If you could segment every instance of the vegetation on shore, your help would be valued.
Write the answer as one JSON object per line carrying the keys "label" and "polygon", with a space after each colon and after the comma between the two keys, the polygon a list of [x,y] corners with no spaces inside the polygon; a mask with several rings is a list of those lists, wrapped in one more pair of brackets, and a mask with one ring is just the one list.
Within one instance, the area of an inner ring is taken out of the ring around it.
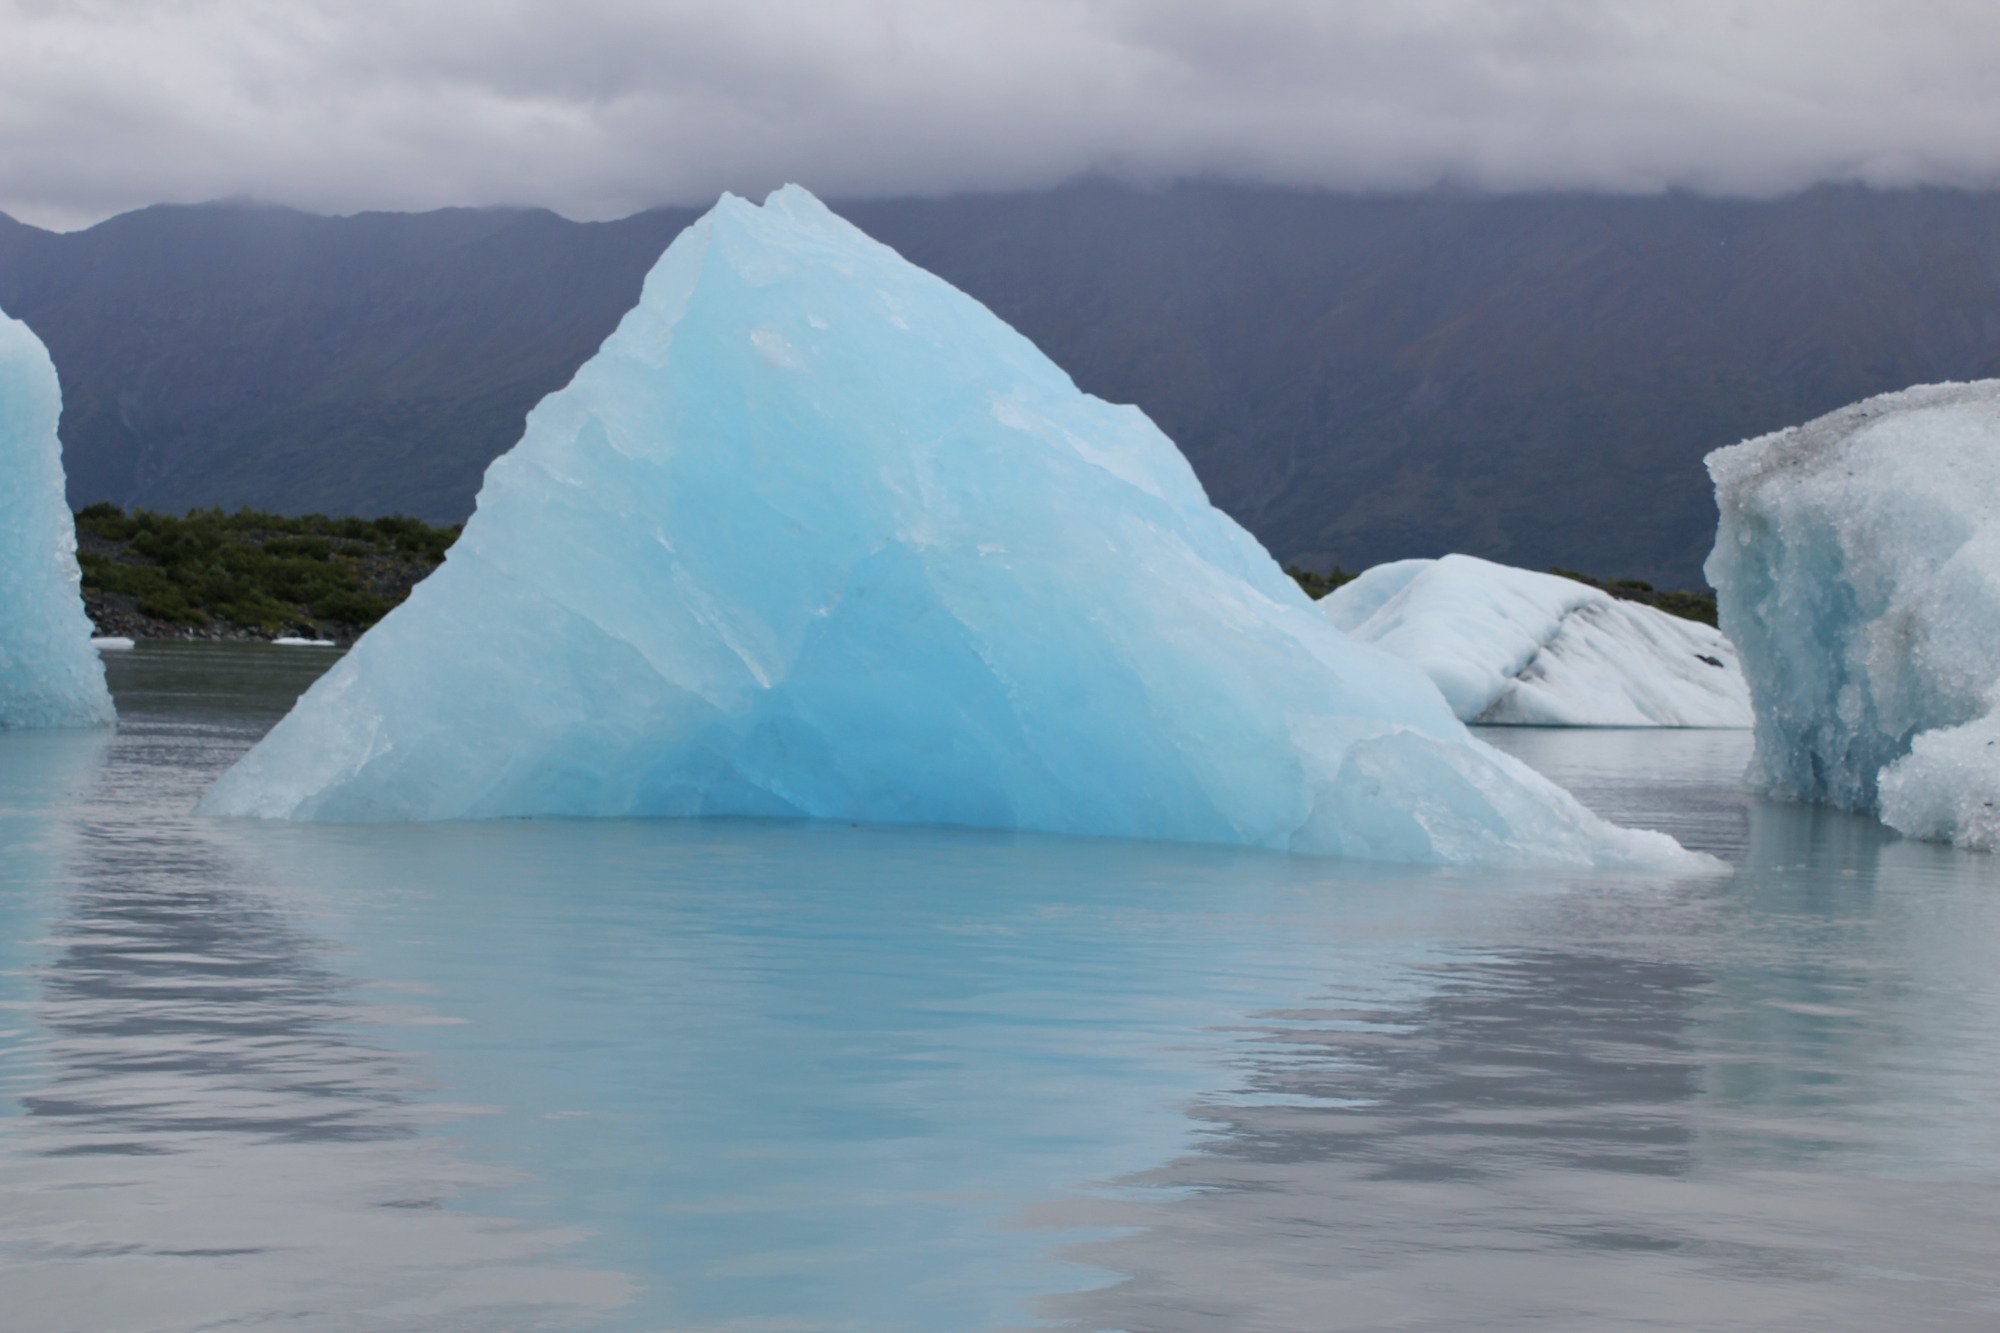
{"label": "vegetation on shore", "polygon": [[1606,580],[1556,566],[1550,573],[1598,588],[1618,598],[1648,605],[1672,615],[1716,627],[1718,623],[1716,595],[1712,589],[1692,590],[1661,590],[1644,581],[1627,579]]}
{"label": "vegetation on shore", "polygon": [[375,519],[283,516],[254,510],[197,509],[180,518],[137,508],[129,514],[112,504],[93,504],[76,515],[85,604],[99,632],[136,637],[271,638],[290,635],[350,642],[403,600],[414,585],[436,568],[461,529],[433,527],[403,515]]}
{"label": "vegetation on shore", "polygon": [[[1597,588],[1618,598],[1647,605],[1678,617],[1714,626],[1719,622],[1714,590],[1659,590],[1646,581],[1626,579],[1604,579],[1556,566],[1547,572]],[[1323,574],[1288,565],[1285,570],[1309,596],[1317,600],[1357,577],[1336,564],[1329,572]]]}
{"label": "vegetation on shore", "polygon": [[1293,565],[1284,566],[1285,573],[1292,577],[1313,600],[1321,599],[1336,589],[1358,577],[1358,573],[1350,573],[1336,563],[1329,572],[1323,574]]}
{"label": "vegetation on shore", "polygon": [[[229,514],[218,508],[192,510],[184,517],[95,503],[75,515],[85,604],[99,633],[134,637],[271,638],[290,635],[350,642],[407,597],[411,589],[441,563],[461,526],[435,527],[405,516],[376,518],[289,517],[245,508]],[[1717,624],[1713,591],[1659,590],[1640,580],[1608,580],[1557,567],[1550,572],[1687,619]],[[1358,577],[1338,564],[1323,573],[1291,565],[1284,571],[1316,600]]]}

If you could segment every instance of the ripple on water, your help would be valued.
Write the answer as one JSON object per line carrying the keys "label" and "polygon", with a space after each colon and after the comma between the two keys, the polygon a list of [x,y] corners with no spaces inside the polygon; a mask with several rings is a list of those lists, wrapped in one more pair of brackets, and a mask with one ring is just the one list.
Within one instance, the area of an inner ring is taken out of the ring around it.
{"label": "ripple on water", "polygon": [[1735,787],[1748,742],[1740,733],[1498,733],[1496,739],[1615,817],[1664,829],[1736,863],[1733,877],[1536,879],[1310,861],[1248,852],[951,832],[745,823],[603,822],[332,828],[193,820],[188,807],[323,665],[277,649],[144,646],[110,663],[125,720],[115,737],[0,737],[0,1287],[11,1330],[101,1330],[279,1324],[365,1328],[1225,1329],[1542,1327],[1981,1328],[2000,1314],[1990,1255],[2000,1251],[1995,859],[1898,841],[1867,820],[1750,800]]}

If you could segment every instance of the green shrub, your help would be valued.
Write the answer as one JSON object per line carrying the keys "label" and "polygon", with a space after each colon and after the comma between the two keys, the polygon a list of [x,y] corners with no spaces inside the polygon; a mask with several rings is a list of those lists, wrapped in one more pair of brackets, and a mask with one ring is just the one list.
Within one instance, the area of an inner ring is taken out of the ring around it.
{"label": "green shrub", "polygon": [[441,560],[461,529],[435,528],[408,517],[330,519],[323,515],[289,517],[248,509],[229,514],[217,508],[193,509],[181,518],[138,509],[128,515],[111,504],[95,504],[77,513],[77,530],[119,548],[78,551],[86,592],[131,596],[143,614],[180,624],[199,625],[216,620],[269,634],[322,621],[362,629],[374,623],[395,603],[362,582],[363,568],[401,588],[420,579]]}
{"label": "green shrub", "polygon": [[1559,567],[1551,567],[1550,573],[1598,588],[1619,598],[1645,604],[1678,617],[1713,626],[1718,625],[1718,611],[1713,590],[1680,590],[1660,591],[1647,581],[1628,579],[1607,580]]}
{"label": "green shrub", "polygon": [[1359,575],[1345,571],[1343,567],[1336,563],[1328,573],[1324,574],[1306,570],[1295,565],[1287,565],[1284,570],[1314,601],[1321,598],[1352,580]]}
{"label": "green shrub", "polygon": [[371,626],[391,609],[390,604],[382,598],[363,592],[338,592],[325,597],[313,603],[311,609],[313,616],[321,620],[359,627]]}
{"label": "green shrub", "polygon": [[294,556],[317,561],[325,561],[332,558],[332,545],[326,538],[317,536],[285,536],[264,542],[263,549],[266,554],[277,556]]}

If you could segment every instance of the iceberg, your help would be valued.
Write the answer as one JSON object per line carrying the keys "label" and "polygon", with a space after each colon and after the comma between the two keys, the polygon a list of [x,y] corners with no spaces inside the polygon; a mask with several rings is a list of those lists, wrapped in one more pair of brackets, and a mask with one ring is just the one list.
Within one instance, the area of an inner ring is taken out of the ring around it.
{"label": "iceberg", "polygon": [[1741,650],[1757,712],[1752,784],[1769,794],[1872,814],[1909,836],[2000,850],[2000,380],[1921,386],[1868,399],[1808,423],[1716,451],[1707,458],[1722,520],[1705,572],[1718,590],[1722,626]]}
{"label": "iceberg", "polygon": [[544,816],[749,816],[930,824],[1237,844],[1366,858],[1456,863],[1691,868],[1710,864],[1661,835],[1615,828],[1525,766],[1470,737],[1426,679],[1332,629],[1250,535],[1210,505],[1187,462],[1140,411],[1096,400],[987,309],[787,186],[760,207],[728,195],[673,242],[647,278],[640,302],[570,384],[535,407],[518,444],[489,468],[474,514],[443,565],[352,648],[202,800],[205,814],[355,821]]}
{"label": "iceberg", "polygon": [[1751,725],[1750,696],[1734,648],[1719,631],[1573,580],[1455,554],[1438,559],[1412,559],[1376,566],[1322,598],[1318,606],[1335,626],[1419,668],[1438,686],[1458,717],[1467,722],[1542,726],[1743,728]]}
{"label": "iceberg", "polygon": [[103,666],[92,644],[93,630],[81,600],[73,518],[67,504],[58,427],[62,398],[55,369],[42,343],[26,325],[0,312],[0,729],[92,726],[110,723],[114,715]]}

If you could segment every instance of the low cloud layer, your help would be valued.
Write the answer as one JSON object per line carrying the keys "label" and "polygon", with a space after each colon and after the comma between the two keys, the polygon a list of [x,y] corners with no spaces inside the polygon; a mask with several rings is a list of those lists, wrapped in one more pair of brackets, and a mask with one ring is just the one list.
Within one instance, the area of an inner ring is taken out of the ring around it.
{"label": "low cloud layer", "polygon": [[1987,0],[780,0],[684,3],[656,0],[0,0],[0,210],[46,225],[73,226],[145,203],[246,195],[328,212],[500,203],[545,205],[574,217],[604,217],[797,179],[826,194],[930,193],[1043,185],[1090,171],[1153,180],[1201,174],[1360,190],[1454,184],[1497,191],[1552,188],[1773,194],[1825,180],[1991,186],[2000,172],[2000,7]]}

